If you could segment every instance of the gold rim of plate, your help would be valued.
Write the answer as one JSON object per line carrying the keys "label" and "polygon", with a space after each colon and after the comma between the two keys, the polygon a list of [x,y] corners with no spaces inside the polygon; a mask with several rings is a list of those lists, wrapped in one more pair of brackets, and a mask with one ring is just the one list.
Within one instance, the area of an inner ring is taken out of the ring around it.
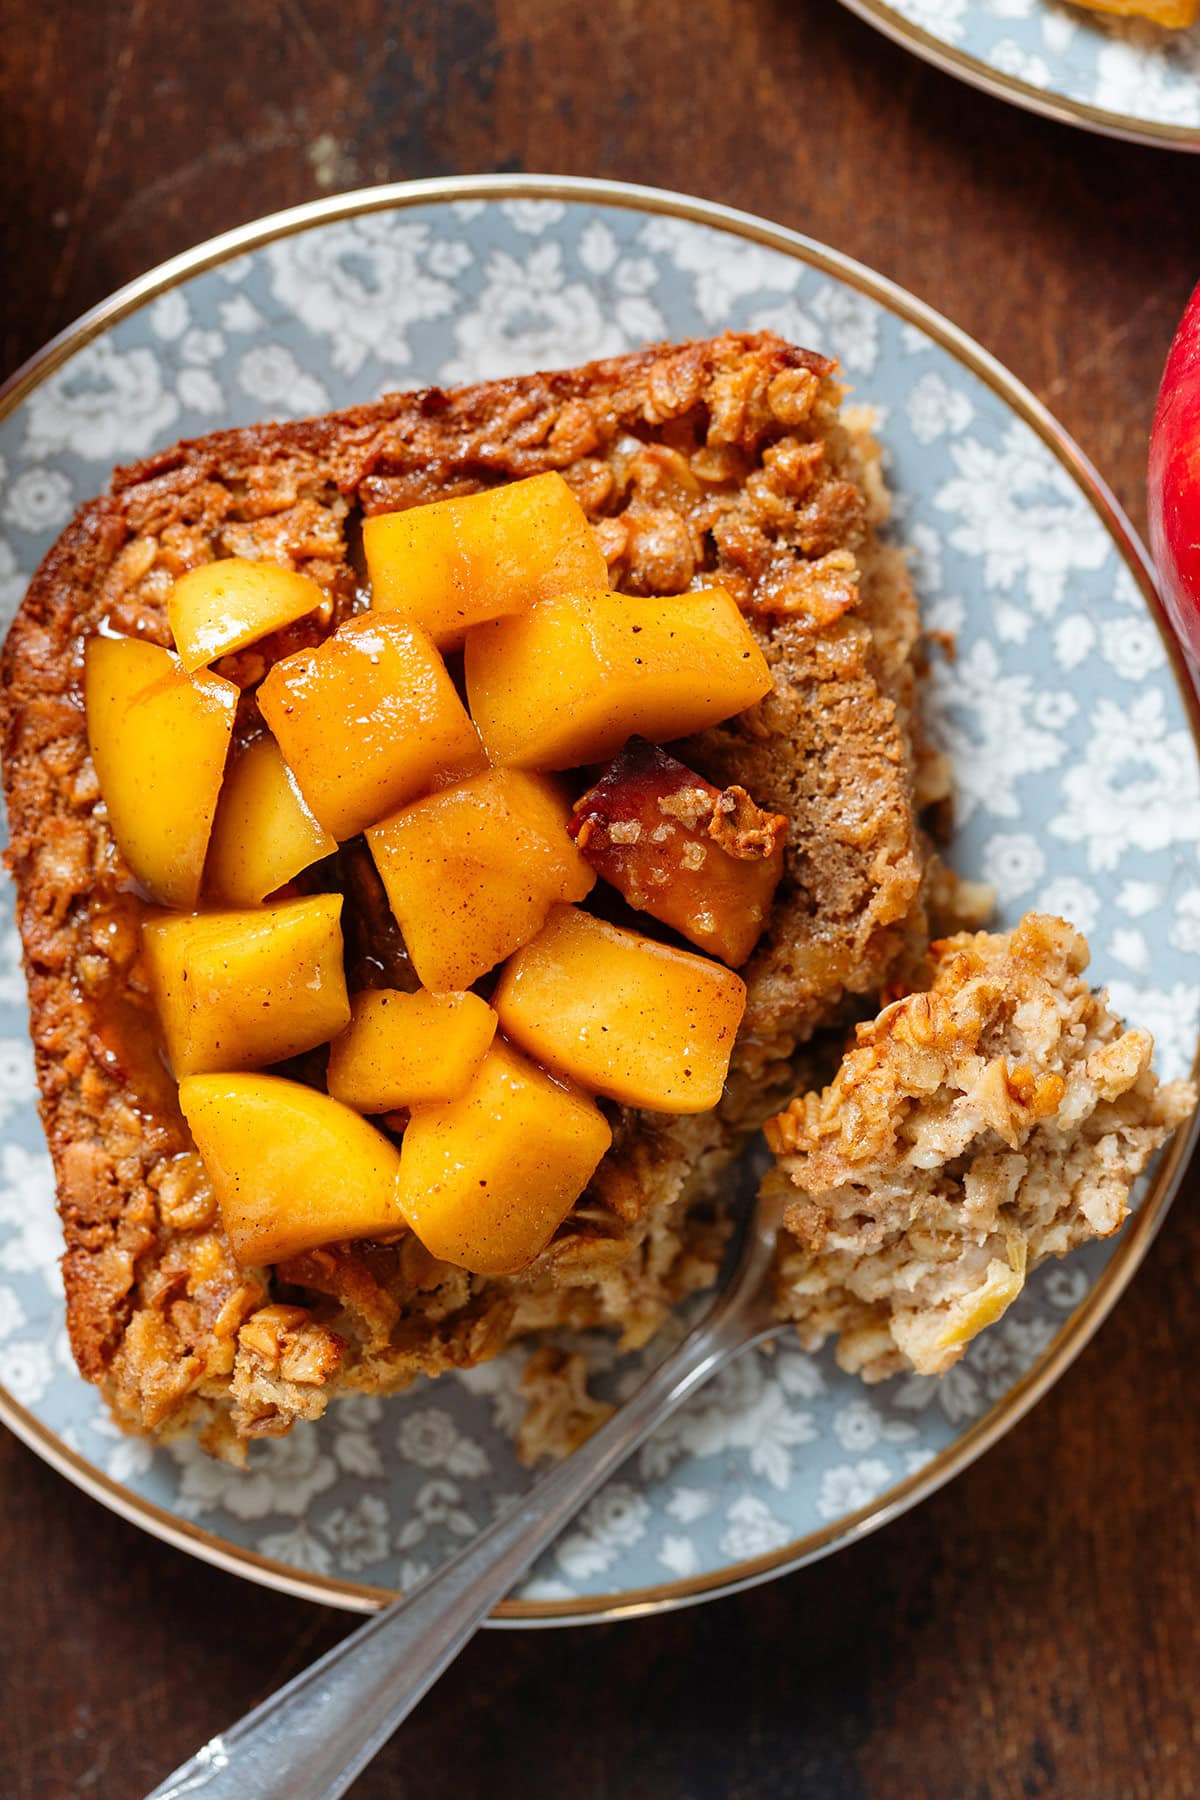
{"label": "gold rim of plate", "polygon": [[841,0],[846,7],[887,36],[932,65],[996,97],[1053,120],[1116,139],[1154,147],[1166,147],[1200,154],[1200,128],[1119,113],[1033,84],[997,68],[978,57],[949,44],[897,12],[886,0]]}
{"label": "gold rim of plate", "polygon": [[[1036,398],[984,349],[927,305],[864,266],[797,233],[719,204],[647,187],[577,177],[488,175],[433,179],[373,187],[310,202],[234,229],[160,265],[122,288],[66,329],[0,387],[0,421],[79,349],[158,295],[226,260],[320,224],[392,209],[463,200],[559,199],[673,217],[709,226],[781,252],[854,287],[930,337],[1001,398],[1048,446],[1095,509],[1141,592],[1162,638],[1200,756],[1200,706],[1174,636],[1165,622],[1147,555],[1115,498],[1080,449]],[[1110,1312],[1141,1262],[1164,1219],[1200,1130],[1200,1111],[1185,1131],[1177,1134],[1158,1163],[1151,1187],[1093,1288],[1035,1364],[988,1412],[918,1472],[894,1485],[869,1504],[764,1556],[735,1562],[702,1575],[609,1594],[558,1600],[507,1600],[489,1623],[520,1626],[597,1622],[645,1616],[747,1588],[804,1566],[879,1529],[950,1481],[1014,1426],[1070,1365]],[[275,1590],[365,1614],[396,1598],[396,1591],[299,1570],[203,1530],[128,1489],[83,1458],[0,1386],[0,1420],[50,1465],[106,1507],[181,1550]],[[845,0],[866,13],[875,0]],[[1200,1075],[1200,1043],[1192,1073]]]}

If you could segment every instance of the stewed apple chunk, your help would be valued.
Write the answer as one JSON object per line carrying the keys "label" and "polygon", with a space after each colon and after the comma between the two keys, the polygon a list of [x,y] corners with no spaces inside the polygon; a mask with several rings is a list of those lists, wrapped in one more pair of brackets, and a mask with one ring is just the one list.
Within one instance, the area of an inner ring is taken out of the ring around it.
{"label": "stewed apple chunk", "polygon": [[503,1041],[495,1041],[464,1094],[445,1105],[415,1108],[402,1141],[399,1195],[405,1218],[427,1249],[439,1259],[489,1276],[515,1273],[540,1254],[586,1184],[611,1142],[611,1131],[596,1103],[556,1082]]}
{"label": "stewed apple chunk", "polygon": [[731,596],[719,587],[671,598],[626,596],[596,589],[550,597],[523,614],[476,627],[467,636],[465,672],[469,708],[493,763],[558,770],[604,760],[634,734],[664,742],[692,734],[746,709],[768,692],[773,682],[765,658]]}
{"label": "stewed apple chunk", "polygon": [[194,1074],[180,1083],[180,1105],[212,1184],[233,1254],[242,1265],[272,1265],[327,1243],[349,1239],[392,1237],[406,1229],[398,1198],[401,1157],[392,1143],[348,1106],[298,1083],[267,1074]]}
{"label": "stewed apple chunk", "polygon": [[274,740],[265,735],[243,749],[226,773],[214,823],[206,873],[206,888],[210,895],[224,905],[239,907],[254,906],[314,863],[337,850],[336,843],[311,814]]}
{"label": "stewed apple chunk", "polygon": [[494,769],[417,802],[367,832],[367,840],[412,961],[422,984],[436,992],[466,988],[539,931],[553,903],[583,899],[594,883],[594,873],[577,851],[568,833],[569,804],[551,779],[517,770]]}
{"label": "stewed apple chunk", "polygon": [[702,1112],[719,1102],[747,992],[740,977],[708,959],[658,943],[567,906],[557,906],[539,936],[508,961],[492,1001],[503,1031],[532,1056],[587,1088],[626,1104],[669,1113]]}
{"label": "stewed apple chunk", "polygon": [[542,599],[566,590],[605,584],[607,563],[579,502],[560,474],[547,473],[483,492],[368,518],[363,524],[363,543],[375,610],[398,609],[421,624],[441,650],[460,647],[468,627],[522,610]]}
{"label": "stewed apple chunk", "polygon": [[196,905],[239,697],[235,685],[206,671],[190,678],[172,652],[134,638],[94,637],[85,651],[84,695],[89,748],[113,836],[131,871],[157,901],[180,909]]}
{"label": "stewed apple chunk", "polygon": [[430,638],[420,628],[396,615],[370,614],[351,618],[319,646],[287,657],[273,667],[257,691],[260,708],[311,811],[333,838],[344,841],[431,788],[481,769],[486,761],[476,731]]}
{"label": "stewed apple chunk", "polygon": [[340,923],[341,895],[323,895],[256,910],[170,916],[149,920],[143,929],[145,956],[168,1052],[177,1079],[196,1073],[258,1068],[328,1042],[348,1023],[351,1011],[344,977]]}
{"label": "stewed apple chunk", "polygon": [[735,968],[747,960],[758,939],[782,873],[787,818],[761,810],[744,789],[736,786],[722,791],[664,751],[642,739],[633,739],[574,808],[570,829],[581,852],[602,877],[618,889],[631,905],[674,927],[693,942]]}
{"label": "stewed apple chunk", "polygon": [[167,599],[168,618],[182,665],[191,672],[272,633],[326,604],[327,596],[311,578],[275,564],[231,556],[198,566],[178,577]]}
{"label": "stewed apple chunk", "polygon": [[377,1113],[454,1099],[467,1087],[495,1036],[497,1016],[482,998],[470,992],[435,994],[422,991],[366,990],[353,999],[351,1022],[331,1046],[327,1077],[328,1092],[362,1113]]}

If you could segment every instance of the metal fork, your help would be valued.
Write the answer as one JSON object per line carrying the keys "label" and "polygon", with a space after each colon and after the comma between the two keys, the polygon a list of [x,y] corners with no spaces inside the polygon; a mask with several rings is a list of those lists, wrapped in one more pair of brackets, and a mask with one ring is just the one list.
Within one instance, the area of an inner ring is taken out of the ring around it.
{"label": "metal fork", "polygon": [[771,1271],[781,1217],[778,1203],[760,1197],[755,1203],[739,1248],[710,1312],[610,1419],[566,1460],[539,1478],[520,1504],[501,1516],[415,1589],[385,1608],[174,1771],[146,1800],[181,1800],[184,1795],[206,1800],[333,1800],[342,1795],[468,1642],[479,1626],[588,1500],[673,1410],[738,1353],[765,1340],[780,1328],[772,1313]]}

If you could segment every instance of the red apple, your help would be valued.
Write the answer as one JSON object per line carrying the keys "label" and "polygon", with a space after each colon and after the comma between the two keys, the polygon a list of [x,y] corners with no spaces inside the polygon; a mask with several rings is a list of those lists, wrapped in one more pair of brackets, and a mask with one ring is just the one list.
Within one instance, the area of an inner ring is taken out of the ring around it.
{"label": "red apple", "polygon": [[1149,512],[1151,544],[1158,571],[1161,593],[1171,621],[1193,661],[1200,663],[1200,285],[1193,294],[1168,355],[1152,429],[1149,466]]}

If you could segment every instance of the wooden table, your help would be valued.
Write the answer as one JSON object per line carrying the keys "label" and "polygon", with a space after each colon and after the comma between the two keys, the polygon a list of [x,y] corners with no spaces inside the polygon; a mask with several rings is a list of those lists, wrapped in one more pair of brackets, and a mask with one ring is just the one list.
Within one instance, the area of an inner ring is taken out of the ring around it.
{"label": "wooden table", "polygon": [[[0,147],[7,187],[0,228],[0,362],[6,371],[115,285],[212,232],[335,188],[456,171],[537,170],[621,178],[698,192],[791,224],[865,261],[931,301],[996,353],[1056,411],[1140,522],[1147,424],[1167,343],[1200,267],[1200,162],[1117,144],[1036,120],[934,74],[828,0],[617,0],[593,9],[559,0],[224,0],[189,7],[142,0],[0,0]],[[354,1791],[364,1799],[746,1800],[1046,1796],[1174,1800],[1200,1791],[1200,1551],[1196,1502],[1200,1438],[1192,1359],[1200,1355],[1199,1236],[1191,1181],[1127,1299],[1057,1390],[979,1466],[883,1534],[817,1568],[734,1599],[634,1625],[482,1636]],[[179,1759],[349,1629],[346,1617],[258,1590],[192,1562],[109,1515],[8,1439],[0,1448],[0,1794],[135,1800]]]}

